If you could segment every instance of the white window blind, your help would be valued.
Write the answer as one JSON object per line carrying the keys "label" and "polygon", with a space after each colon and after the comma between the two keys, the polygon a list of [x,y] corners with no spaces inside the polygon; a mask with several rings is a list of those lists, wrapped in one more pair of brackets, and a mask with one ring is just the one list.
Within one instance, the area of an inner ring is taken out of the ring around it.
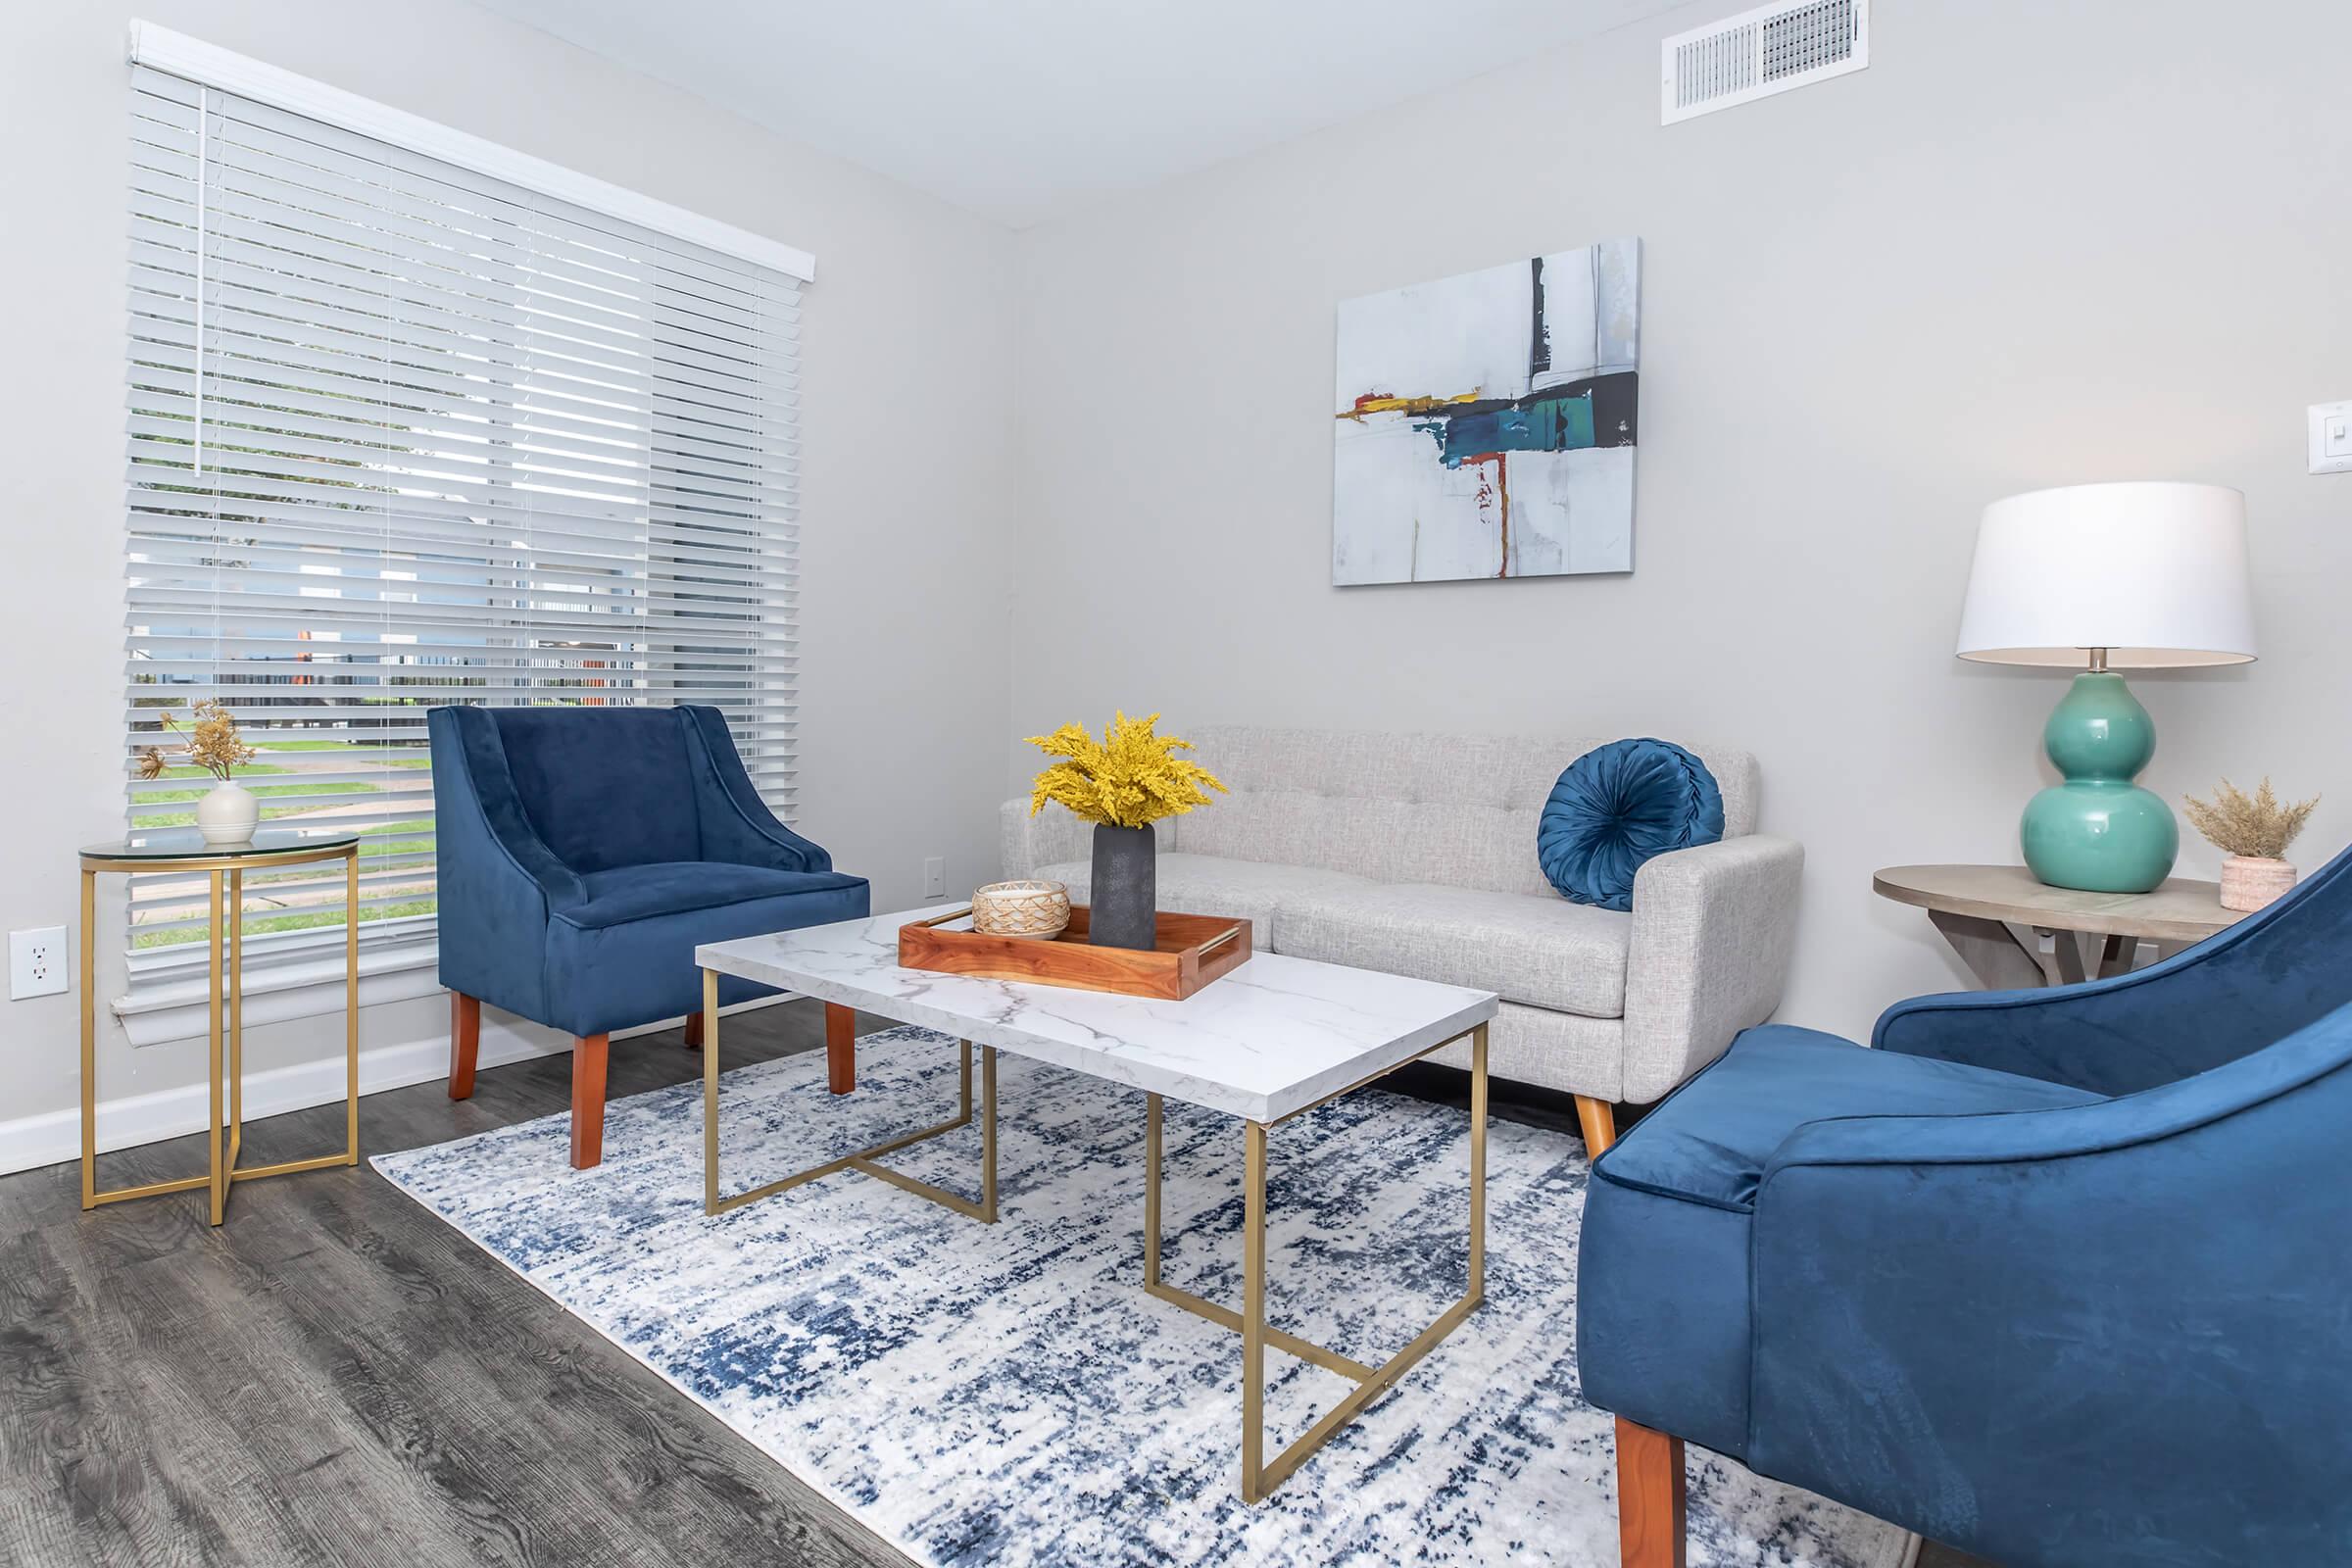
{"label": "white window blind", "polygon": [[[275,826],[345,825],[365,834],[359,916],[369,943],[429,937],[433,910],[433,812],[423,711],[432,705],[714,704],[724,710],[756,785],[789,819],[794,785],[798,280],[784,273],[255,101],[137,67],[132,97],[127,440],[128,576],[124,749],[132,830],[189,822],[206,777],[136,778],[136,750],[168,739],[157,719],[219,699],[262,754],[240,776]],[[254,957],[339,936],[347,916],[340,864],[246,877],[243,918]],[[131,883],[133,982],[197,956],[205,930],[202,881],[162,872]]]}

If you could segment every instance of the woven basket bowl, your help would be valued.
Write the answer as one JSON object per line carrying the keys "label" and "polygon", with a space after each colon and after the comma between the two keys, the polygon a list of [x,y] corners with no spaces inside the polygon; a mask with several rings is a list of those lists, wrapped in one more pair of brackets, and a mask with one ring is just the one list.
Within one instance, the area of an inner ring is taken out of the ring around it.
{"label": "woven basket bowl", "polygon": [[983,934],[1030,939],[1051,939],[1065,929],[1070,919],[1070,902],[1065,884],[1052,881],[1015,880],[983,886],[972,894],[973,931]]}
{"label": "woven basket bowl", "polygon": [[2248,912],[2261,909],[2294,888],[2299,872],[2284,859],[2231,856],[2224,858],[2221,871],[2219,902],[2223,907],[2235,911]]}

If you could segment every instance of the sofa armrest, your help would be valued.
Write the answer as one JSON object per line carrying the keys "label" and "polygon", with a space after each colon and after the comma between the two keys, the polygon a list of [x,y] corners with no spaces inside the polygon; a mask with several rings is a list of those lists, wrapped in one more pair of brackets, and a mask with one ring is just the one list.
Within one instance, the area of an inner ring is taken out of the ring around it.
{"label": "sofa armrest", "polygon": [[1040,866],[1086,858],[1092,851],[1088,825],[1058,803],[1049,803],[1042,812],[1032,815],[1030,799],[1024,796],[1004,802],[1000,811],[1002,873],[1008,878],[1030,878]]}
{"label": "sofa armrest", "polygon": [[1795,841],[1773,835],[1748,835],[1656,857],[1640,868],[1635,881],[1624,1022],[1624,1095],[1630,1102],[1646,1102],[1660,1098],[1721,1054],[1740,1030],[1769,1019],[1782,998],[1792,955],[1803,851]]}

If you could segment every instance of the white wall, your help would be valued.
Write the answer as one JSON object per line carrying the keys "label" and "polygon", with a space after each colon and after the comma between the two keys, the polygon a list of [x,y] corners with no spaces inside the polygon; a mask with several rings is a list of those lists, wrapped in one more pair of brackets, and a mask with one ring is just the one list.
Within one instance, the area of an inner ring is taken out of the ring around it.
{"label": "white wall", "polygon": [[[2173,798],[2224,774],[2329,796],[2297,852],[2308,867],[2352,838],[2352,731],[2342,718],[2351,655],[2352,478],[2305,474],[2303,405],[2352,395],[2352,117],[2344,113],[2352,10],[2336,0],[2274,0],[2217,15],[2179,0],[1880,0],[1868,72],[1670,128],[1657,124],[1657,40],[1738,6],[1690,9],[1026,233],[1021,247],[1020,614],[1015,623],[1014,734],[1156,708],[1173,730],[1212,720],[1470,731],[1656,733],[1742,743],[1763,758],[1766,824],[1809,850],[1800,954],[1785,1019],[1858,1032],[1892,999],[1965,982],[1918,914],[1872,898],[1871,869],[1907,860],[2014,860],[2016,812],[2045,775],[2036,738],[2062,678],[1958,664],[1950,649],[1978,511],[2024,488],[2114,477],[2188,477],[2241,486],[2250,503],[2264,662],[2246,670],[2135,679],[2163,736],[2147,783]],[[1340,590],[1329,587],[1334,302],[1624,233],[1645,241],[1642,423],[1633,575]],[[2180,869],[2210,877],[2219,858],[2197,842]]]}
{"label": "white wall", "polygon": [[[454,0],[137,0],[145,19],[808,249],[820,264],[805,321],[803,828],[874,883],[877,907],[916,902],[923,856],[946,856],[952,887],[986,878],[996,863],[993,808],[1008,725],[1007,679],[996,651],[1006,643],[1010,326],[1014,238],[1001,227],[752,126],[679,92]],[[0,857],[0,929],[75,922],[75,847],[122,827],[122,400],[127,0],[48,0],[11,6],[0,43],[1,295],[11,303],[0,415],[11,454],[0,474],[11,610],[0,621],[0,733],[7,737]],[[29,1117],[69,1152],[76,1091],[77,996],[0,1005],[0,1147]],[[170,1092],[203,1080],[201,1041],[128,1049],[103,1004],[122,992],[119,915],[100,924],[101,1083],[108,1098],[164,1094],[139,1124],[151,1132],[201,1102]],[[341,1018],[319,1016],[249,1031],[249,1063],[263,1072],[340,1057]],[[363,1046],[405,1061],[429,1061],[443,1019],[437,1002],[420,1000],[367,1009]],[[281,1096],[340,1085],[281,1071]]]}

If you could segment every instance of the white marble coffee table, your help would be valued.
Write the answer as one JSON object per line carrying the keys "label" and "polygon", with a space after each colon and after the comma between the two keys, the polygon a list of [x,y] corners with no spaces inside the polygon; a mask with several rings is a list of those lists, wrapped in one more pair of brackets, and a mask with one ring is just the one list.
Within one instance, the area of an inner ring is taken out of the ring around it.
{"label": "white marble coffee table", "polygon": [[[1457,1326],[1483,1299],[1488,1024],[1499,1000],[1492,993],[1262,953],[1186,1001],[1161,1001],[903,968],[897,962],[898,928],[956,908],[942,906],[698,947],[695,959],[705,970],[705,1180],[707,1211],[715,1213],[846,1169],[872,1175],[988,1224],[996,1221],[996,1053],[1004,1051],[1145,1091],[1147,1099],[1146,1290],[1153,1296],[1241,1333],[1245,1344],[1241,1496],[1257,1502]],[[1267,1133],[1278,1124],[1468,1035],[1473,1044],[1467,1292],[1409,1344],[1378,1365],[1367,1364],[1269,1326],[1264,1316]],[[950,1119],[745,1193],[721,1197],[717,1169],[718,1052],[717,980],[723,973],[956,1035],[963,1048],[960,1113]],[[1165,1284],[1159,1277],[1161,1117],[1167,1097],[1233,1115],[1245,1122],[1245,1299],[1238,1311]],[[1262,1461],[1263,1350],[1268,1344],[1356,1381],[1357,1387],[1271,1462]],[[879,1164],[890,1152],[971,1123],[973,1045],[982,1048],[982,1181],[977,1202]]]}

